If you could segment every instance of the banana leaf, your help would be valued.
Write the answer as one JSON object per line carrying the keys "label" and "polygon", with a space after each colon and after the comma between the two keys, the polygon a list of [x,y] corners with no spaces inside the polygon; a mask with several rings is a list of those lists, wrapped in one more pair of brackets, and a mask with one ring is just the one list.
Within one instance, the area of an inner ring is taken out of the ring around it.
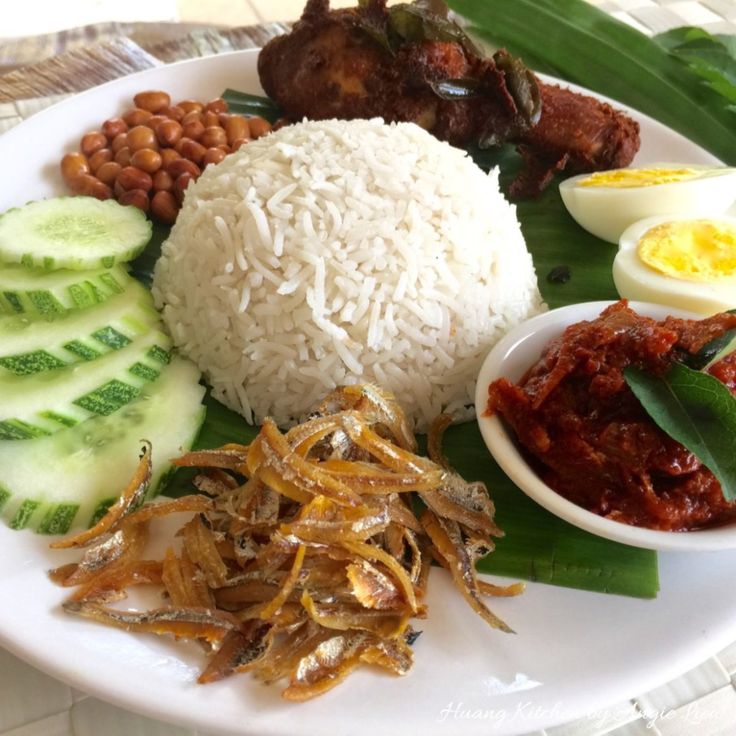
{"label": "banana leaf", "polygon": [[582,0],[448,0],[447,5],[465,20],[467,30],[471,35],[497,47],[503,46],[520,57],[532,68],[581,85],[631,106],[661,121],[711,152],[726,164],[736,164],[736,112],[723,104],[723,98],[696,74],[674,57],[659,43]]}

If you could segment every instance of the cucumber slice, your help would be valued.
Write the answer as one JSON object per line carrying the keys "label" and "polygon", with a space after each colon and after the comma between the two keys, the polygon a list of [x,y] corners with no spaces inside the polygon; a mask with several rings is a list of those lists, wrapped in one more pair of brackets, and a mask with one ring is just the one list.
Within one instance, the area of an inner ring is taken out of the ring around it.
{"label": "cucumber slice", "polygon": [[0,269],[0,314],[14,315],[19,314],[50,316],[62,314],[73,309],[82,309],[102,303],[112,296],[123,292],[132,280],[124,266],[116,266],[111,269],[97,269],[84,272],[65,270],[50,272],[18,266],[5,266]]}
{"label": "cucumber slice", "polygon": [[0,261],[49,270],[64,269],[82,270],[102,267],[109,268],[117,263],[131,261],[144,249],[152,234],[152,225],[141,210],[132,206],[124,206],[111,199],[102,201],[94,197],[59,197],[31,202],[21,207],[11,209],[0,216]]}
{"label": "cucumber slice", "polygon": [[124,293],[115,296],[93,309],[71,311],[54,320],[31,320],[25,315],[0,318],[0,376],[5,375],[5,371],[18,375],[27,375],[51,369],[61,368],[80,361],[94,359],[112,350],[120,349],[153,328],[160,322],[150,292],[138,282],[131,279]]}
{"label": "cucumber slice", "polygon": [[190,449],[204,418],[205,409],[201,402],[205,390],[199,383],[199,373],[193,363],[175,356],[156,382],[147,386],[139,398],[110,416],[96,417],[50,437],[21,441],[0,441],[0,515],[14,528],[32,528],[41,533],[64,534],[73,526],[90,526],[123,488],[137,465],[142,439],[152,442],[153,462],[152,495],[160,489],[171,468],[169,460]]}
{"label": "cucumber slice", "polygon": [[89,362],[81,363],[65,368],[24,376],[7,375],[0,377],[0,440],[23,440],[54,433],[83,421],[96,414],[109,415],[136,398],[145,384],[156,379],[168,361],[171,341],[163,332],[149,331],[128,345]]}

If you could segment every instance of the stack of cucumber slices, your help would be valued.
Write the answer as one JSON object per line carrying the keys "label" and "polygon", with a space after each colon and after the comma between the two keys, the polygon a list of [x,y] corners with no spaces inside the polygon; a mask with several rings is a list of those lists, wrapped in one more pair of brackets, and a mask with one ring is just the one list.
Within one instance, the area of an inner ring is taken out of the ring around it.
{"label": "stack of cucumber slices", "polygon": [[93,523],[125,487],[138,462],[142,440],[148,440],[153,446],[153,475],[150,493],[157,491],[171,467],[169,460],[190,448],[204,418],[203,393],[197,368],[172,352],[172,345],[146,288],[129,275],[125,263],[140,253],[151,238],[151,224],[138,208],[87,197],[62,197],[29,203],[0,215],[0,513],[11,527],[56,534]]}

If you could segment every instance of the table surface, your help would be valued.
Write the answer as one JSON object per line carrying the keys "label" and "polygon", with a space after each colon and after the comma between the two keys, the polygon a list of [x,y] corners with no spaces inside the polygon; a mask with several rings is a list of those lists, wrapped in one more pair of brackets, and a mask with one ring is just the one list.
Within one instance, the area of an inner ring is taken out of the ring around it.
{"label": "table surface", "polygon": [[[43,36],[10,40],[0,45],[0,134],[36,112],[73,93],[129,73],[183,59],[263,45],[270,38],[288,29],[288,24],[273,22],[254,26],[234,28],[175,23],[105,23]],[[654,690],[570,724],[538,732],[534,736],[638,736],[730,736],[736,732],[736,643],[689,672]],[[201,732],[172,726],[124,711],[54,680],[0,648],[0,736],[145,736],[207,736]],[[646,33],[658,33],[680,25],[698,25],[716,33],[736,33],[736,0],[588,0],[606,11]],[[282,18],[295,18],[302,0],[284,0]]]}

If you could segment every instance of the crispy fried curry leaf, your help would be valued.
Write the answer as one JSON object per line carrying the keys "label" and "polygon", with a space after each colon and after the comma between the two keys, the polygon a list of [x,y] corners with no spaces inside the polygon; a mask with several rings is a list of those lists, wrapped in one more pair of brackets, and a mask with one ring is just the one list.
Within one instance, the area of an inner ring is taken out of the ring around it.
{"label": "crispy fried curry leaf", "polygon": [[659,43],[582,0],[446,0],[449,7],[466,20],[471,35],[520,55],[527,65],[585,86],[644,112],[677,130],[729,164],[736,164],[736,114],[720,94],[709,87],[694,71],[671,55]]}
{"label": "crispy fried curry leaf", "polygon": [[633,367],[625,368],[624,375],[627,383],[650,416],[662,430],[693,453],[718,479],[725,499],[730,501],[736,500],[736,454],[733,449],[733,439],[736,435],[736,399],[724,384],[711,375],[694,370],[675,362],[663,377],[658,377]]}
{"label": "crispy fried curry leaf", "polygon": [[478,54],[478,50],[460,26],[448,18],[446,10],[441,7],[442,13],[438,12],[438,8],[427,2],[416,2],[412,3],[402,3],[394,5],[389,8],[389,24],[391,31],[403,41],[417,42],[422,41],[435,41],[459,43],[471,53]]}
{"label": "crispy fried curry leaf", "polygon": [[519,111],[522,115],[527,126],[531,127],[538,122],[541,116],[541,96],[535,76],[518,57],[502,51],[497,51],[493,57],[497,67],[503,71],[507,85]]}

